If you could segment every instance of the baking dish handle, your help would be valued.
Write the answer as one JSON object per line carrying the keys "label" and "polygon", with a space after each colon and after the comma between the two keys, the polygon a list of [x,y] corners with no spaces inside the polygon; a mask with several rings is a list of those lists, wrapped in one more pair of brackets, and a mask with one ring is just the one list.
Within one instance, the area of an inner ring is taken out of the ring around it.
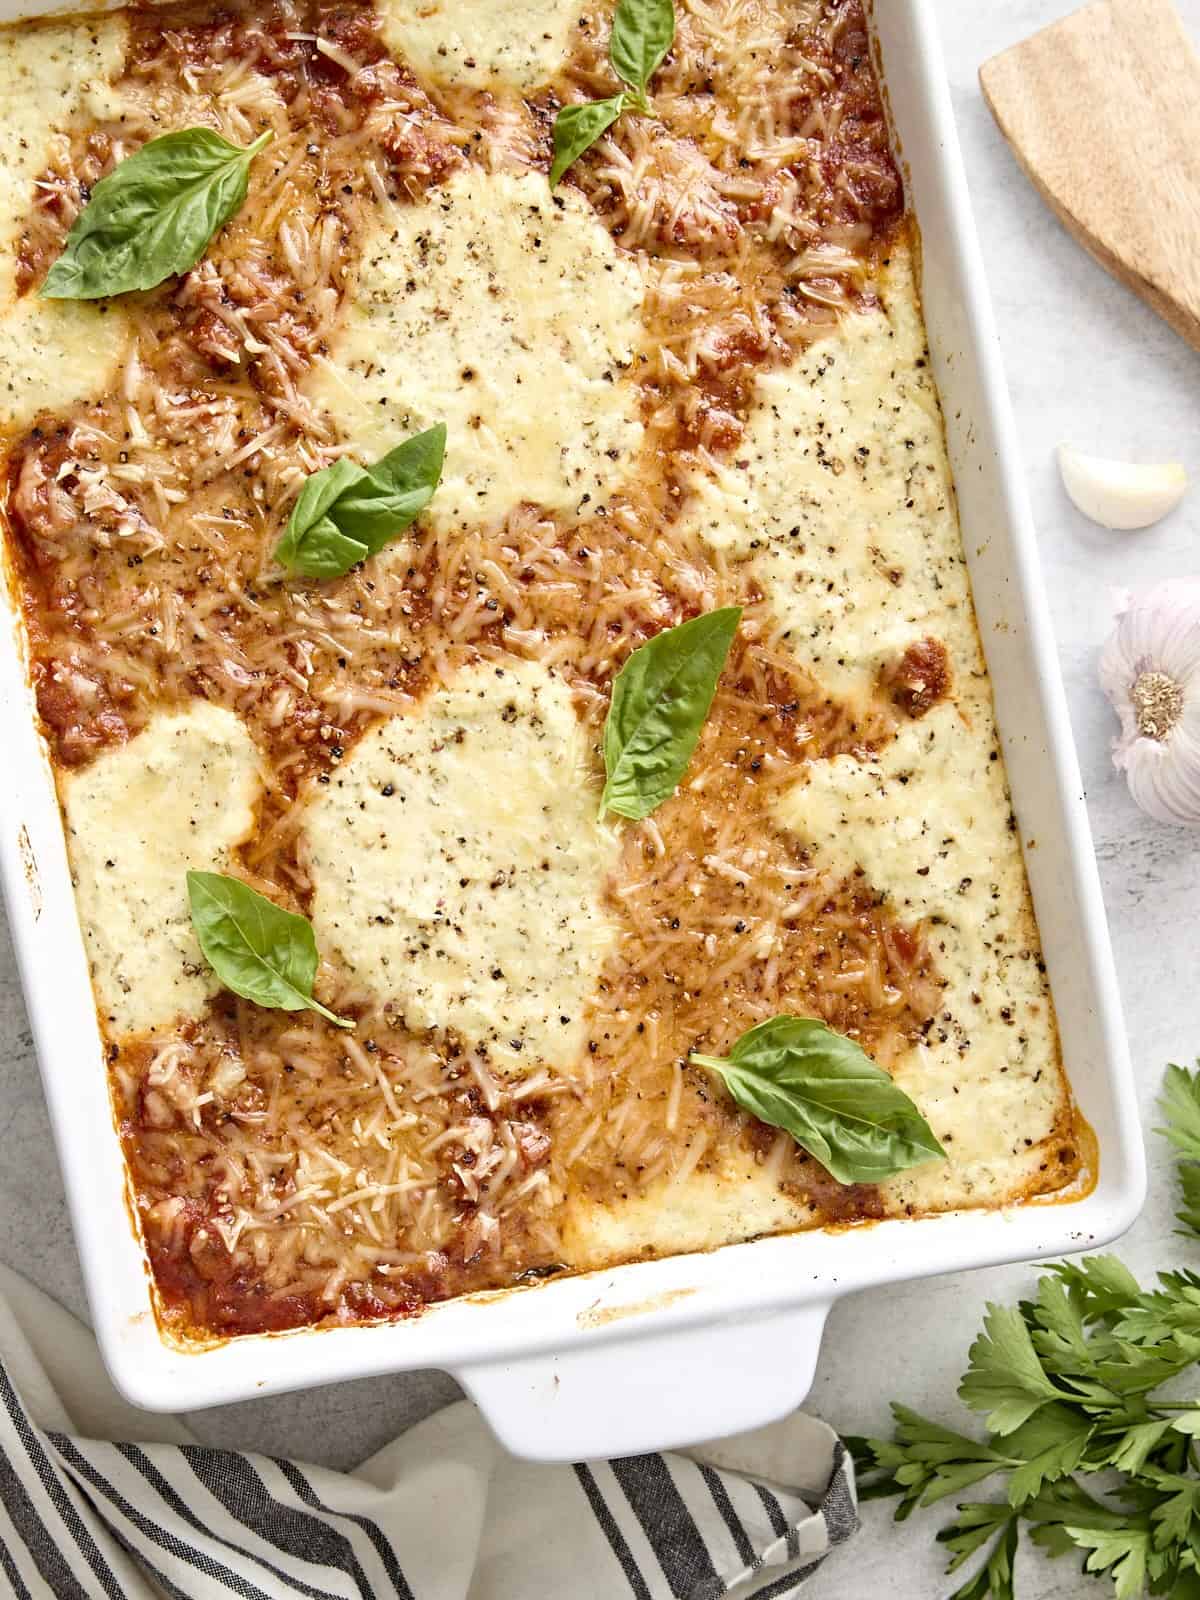
{"label": "baking dish handle", "polygon": [[455,1374],[503,1444],[515,1456],[538,1461],[576,1461],[629,1456],[740,1433],[778,1419],[802,1402],[811,1388],[829,1304],[823,1303],[756,1319],[678,1328],[654,1336],[618,1338],[554,1354],[460,1368]]}

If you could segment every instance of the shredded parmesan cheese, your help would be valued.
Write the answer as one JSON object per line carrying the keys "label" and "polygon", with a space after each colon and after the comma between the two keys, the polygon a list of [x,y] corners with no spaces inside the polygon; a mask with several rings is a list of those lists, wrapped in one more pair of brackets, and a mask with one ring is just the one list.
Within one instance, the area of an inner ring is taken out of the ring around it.
{"label": "shredded parmesan cheese", "polygon": [[[235,0],[209,15],[177,4],[0,30],[0,224],[12,248],[0,276],[0,424],[8,549],[27,618],[34,691],[58,777],[133,1192],[165,1323],[178,1340],[406,1316],[450,1295],[768,1232],[949,1206],[1012,1203],[1070,1182],[1081,1163],[994,733],[911,265],[911,240],[859,0],[678,0],[677,38],[652,87],[654,117],[628,113],[549,191],[553,109],[613,93],[608,8],[476,0],[469,39],[450,4]],[[746,1117],[686,1059],[783,1010],[824,1019],[906,1083],[951,1157],[882,1188],[841,1188],[789,1138]],[[200,123],[243,145],[270,129],[244,204],[190,273],[118,305],[52,308],[35,291],[94,185],[149,137]],[[684,783],[650,820],[614,829],[597,821],[602,728],[614,677],[638,645],[668,626],[729,603],[744,620]],[[271,554],[306,478],[346,455],[366,463],[438,420],[450,429],[445,478],[429,510],[383,552],[336,580],[285,581]],[[356,1029],[252,1005],[219,988],[187,926],[186,867],[225,868],[315,924],[320,997]]]}

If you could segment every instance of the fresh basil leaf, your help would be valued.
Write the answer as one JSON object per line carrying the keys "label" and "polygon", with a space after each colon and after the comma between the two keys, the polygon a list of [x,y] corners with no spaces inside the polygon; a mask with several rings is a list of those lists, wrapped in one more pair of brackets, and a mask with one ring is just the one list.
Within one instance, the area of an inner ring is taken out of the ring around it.
{"label": "fresh basil leaf", "polygon": [[208,872],[188,871],[187,884],[192,924],[206,960],[224,985],[238,995],[265,1007],[290,1011],[311,1009],[342,1028],[354,1028],[354,1022],[336,1016],[314,999],[312,991],[319,958],[312,926],[304,917],[287,912],[236,878]]}
{"label": "fresh basil leaf", "polygon": [[554,127],[554,157],[550,177],[551,188],[556,187],[567,169],[611,127],[627,107],[648,113],[647,86],[674,42],[676,20],[673,0],[618,0],[610,38],[609,59],[618,76],[629,89],[605,100],[564,107],[558,112]]}
{"label": "fresh basil leaf", "polygon": [[294,506],[285,531],[275,548],[275,558],[291,574],[320,579],[340,576],[366,557],[378,553],[393,537],[408,527],[430,502],[439,483],[445,455],[446,427],[442,423],[402,443],[369,470],[344,457],[308,478]]}
{"label": "fresh basil leaf", "polygon": [[615,680],[603,741],[607,777],[601,808],[636,821],[648,816],[674,792],[692,758],[742,615],[740,606],[713,611],[659,634],[630,656]]}
{"label": "fresh basil leaf", "polygon": [[644,108],[646,90],[650,80],[661,64],[674,41],[676,22],[673,0],[620,0],[616,10],[610,40],[610,60],[619,77],[633,89]]}
{"label": "fresh basil leaf", "polygon": [[767,1124],[785,1130],[841,1184],[877,1183],[946,1154],[915,1105],[855,1043],[818,1021],[784,1015],[753,1028],[737,1041],[727,1059],[692,1054],[691,1063],[719,1073],[738,1106]]}
{"label": "fresh basil leaf", "polygon": [[550,176],[551,187],[556,187],[568,168],[610,128],[626,106],[626,97],[623,92],[608,99],[563,107],[558,113],[554,125],[554,158]]}
{"label": "fresh basil leaf", "polygon": [[377,554],[398,532],[409,526],[431,501],[439,484],[444,462],[447,434],[444,423],[406,440],[365,473],[362,479],[348,487],[338,498],[330,514],[343,534],[363,543],[370,554]]}
{"label": "fresh basil leaf", "polygon": [[275,559],[289,572],[315,578],[327,578],[341,575],[369,554],[364,542],[343,534],[329,513],[340,496],[363,481],[367,476],[365,468],[343,456],[330,466],[311,475],[305,482],[290,515],[287,527],[275,549]]}
{"label": "fresh basil leaf", "polygon": [[88,203],[71,228],[61,255],[52,265],[39,292],[44,298],[91,299],[152,288],[171,276],[192,269],[218,230],[238,211],[246,197],[250,163],[273,137],[268,130],[246,149],[230,143],[209,128],[182,129],[149,141],[94,186]]}

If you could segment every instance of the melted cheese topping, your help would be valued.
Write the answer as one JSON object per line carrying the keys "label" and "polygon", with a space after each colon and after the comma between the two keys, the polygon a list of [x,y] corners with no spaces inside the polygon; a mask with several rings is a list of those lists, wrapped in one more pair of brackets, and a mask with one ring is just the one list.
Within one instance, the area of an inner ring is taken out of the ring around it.
{"label": "melted cheese topping", "polygon": [[358,977],[383,999],[397,998],[410,1028],[451,1028],[485,1050],[503,1073],[526,1073],[545,1063],[566,1066],[577,1058],[585,1039],[583,1011],[614,936],[600,908],[600,893],[613,861],[615,837],[596,821],[599,795],[587,741],[562,682],[540,667],[521,664],[504,670],[482,665],[431,696],[415,714],[391,718],[362,741],[309,808],[307,834],[315,892],[312,916],[322,948],[338,950]]}
{"label": "melted cheese topping", "polygon": [[568,190],[552,199],[542,175],[486,174],[471,167],[419,204],[393,210],[367,246],[360,281],[330,360],[319,366],[308,390],[365,458],[383,454],[410,433],[444,420],[449,428],[444,479],[427,515],[438,527],[473,526],[501,517],[524,501],[561,511],[606,494],[626,469],[642,437],[635,390],[620,380],[640,338],[641,279],[631,259],[623,258],[579,194]]}
{"label": "melted cheese topping", "polygon": [[229,712],[201,701],[179,715],[159,715],[139,736],[101,756],[92,766],[61,781],[77,898],[99,1011],[116,1036],[145,1033],[168,1026],[180,1017],[199,1016],[220,985],[204,961],[190,924],[185,877],[187,870],[222,870],[233,848],[251,833],[262,785],[258,752],[241,722]]}
{"label": "melted cheese topping", "polygon": [[[811,847],[815,866],[838,879],[860,872],[908,925],[931,922],[938,967],[946,981],[945,1002],[925,1041],[887,1065],[918,1105],[950,1155],[880,1186],[886,1212],[1000,1202],[1036,1176],[1049,1140],[1060,1135],[1065,1087],[1054,1063],[1058,1045],[1019,844],[1009,825],[1010,806],[962,549],[937,395],[931,379],[911,253],[897,246],[880,285],[881,309],[851,318],[785,369],[764,375],[736,462],[693,481],[692,523],[713,547],[748,565],[779,617],[776,641],[833,693],[867,701],[881,666],[931,630],[947,647],[955,678],[952,700],[907,723],[875,762],[847,755],[806,765],[805,779],[783,794],[776,817]],[[705,1170],[607,1207],[581,1200],[569,1210],[573,1265],[595,1267],[639,1253],[704,1248],[800,1224],[803,1214],[762,1174],[727,1151]]]}
{"label": "melted cheese topping", "polygon": [[692,521],[712,546],[735,557],[752,556],[754,571],[776,611],[788,649],[835,696],[864,697],[871,692],[880,665],[929,631],[942,635],[946,608],[953,608],[961,629],[973,630],[936,389],[929,367],[911,252],[897,244],[879,286],[882,307],[868,314],[846,316],[834,336],[815,343],[790,366],[763,376],[735,461],[693,481]]}
{"label": "melted cheese topping", "polygon": [[123,64],[127,24],[117,18],[104,18],[87,24],[44,25],[26,30],[0,30],[0,290],[0,430],[26,425],[43,409],[59,409],[101,391],[108,384],[127,343],[128,325],[123,312],[106,304],[43,301],[32,296],[16,299],[14,254],[20,225],[29,207],[33,180],[46,165],[53,139],[106,92],[107,83]]}
{"label": "melted cheese topping", "polygon": [[785,795],[779,817],[813,847],[816,862],[842,875],[860,870],[906,922],[935,919],[939,967],[947,981],[944,1004],[926,1041],[892,1066],[893,1074],[920,1107],[951,1156],[950,1164],[919,1168],[885,1186],[896,1206],[977,1203],[1012,1191],[1037,1170],[1043,1141],[1053,1136],[1062,1101],[1061,1079],[1045,1068],[1056,1052],[1054,1020],[1042,973],[1020,851],[1008,825],[1009,803],[992,727],[990,697],[979,663],[956,703],[943,704],[907,727],[877,760],[865,763],[846,756],[810,767],[808,780]]}
{"label": "melted cheese topping", "polygon": [[974,620],[935,388],[930,377],[911,255],[897,248],[881,288],[883,310],[845,322],[838,338],[823,342],[792,368],[764,379],[743,493],[730,503],[729,521],[718,526],[706,501],[707,536],[748,550],[781,618],[782,636],[823,684],[865,695],[883,663],[931,630],[945,644],[954,674],[953,699],[902,725],[897,737],[874,762],[847,756],[813,764],[779,806],[780,819],[813,848],[815,864],[842,877],[860,870],[906,924],[936,921],[934,945],[946,987],[945,1004],[924,1043],[891,1067],[950,1153],[950,1163],[925,1166],[885,1186],[890,1205],[977,1203],[1014,1190],[1035,1172],[1063,1107],[1062,1078],[1045,1068],[1057,1052],[1054,1020],[1038,955],[1035,926],[996,737],[991,695]]}
{"label": "melted cheese topping", "polygon": [[386,44],[422,78],[445,84],[480,88],[500,85],[527,91],[544,83],[561,68],[571,35],[582,10],[581,0],[476,0],[467,8],[458,0],[383,0],[381,31]]}
{"label": "melted cheese topping", "polygon": [[566,1200],[563,1239],[567,1262],[578,1271],[594,1270],[647,1253],[665,1255],[710,1249],[726,1243],[804,1227],[808,1219],[806,1206],[779,1188],[776,1174],[737,1146],[723,1150],[715,1163],[702,1173],[692,1173],[681,1181],[666,1179],[644,1193],[625,1194],[610,1203],[575,1194]]}

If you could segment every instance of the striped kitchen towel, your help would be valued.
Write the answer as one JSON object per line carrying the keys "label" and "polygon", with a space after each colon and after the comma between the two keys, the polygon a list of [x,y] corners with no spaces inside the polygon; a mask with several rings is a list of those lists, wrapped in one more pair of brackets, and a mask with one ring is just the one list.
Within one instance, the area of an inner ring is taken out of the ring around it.
{"label": "striped kitchen towel", "polygon": [[350,1474],[199,1446],[179,1421],[132,1410],[114,1393],[88,1331],[39,1291],[0,1268],[0,1566],[17,1600],[212,1600],[233,1595],[258,1600],[560,1600],[565,1595],[618,1600],[777,1600],[792,1595],[857,1525],[852,1466],[836,1436],[821,1422],[799,1415],[773,1427],[697,1450],[561,1467],[535,1466],[507,1456],[469,1403],[456,1404],[413,1428]]}

